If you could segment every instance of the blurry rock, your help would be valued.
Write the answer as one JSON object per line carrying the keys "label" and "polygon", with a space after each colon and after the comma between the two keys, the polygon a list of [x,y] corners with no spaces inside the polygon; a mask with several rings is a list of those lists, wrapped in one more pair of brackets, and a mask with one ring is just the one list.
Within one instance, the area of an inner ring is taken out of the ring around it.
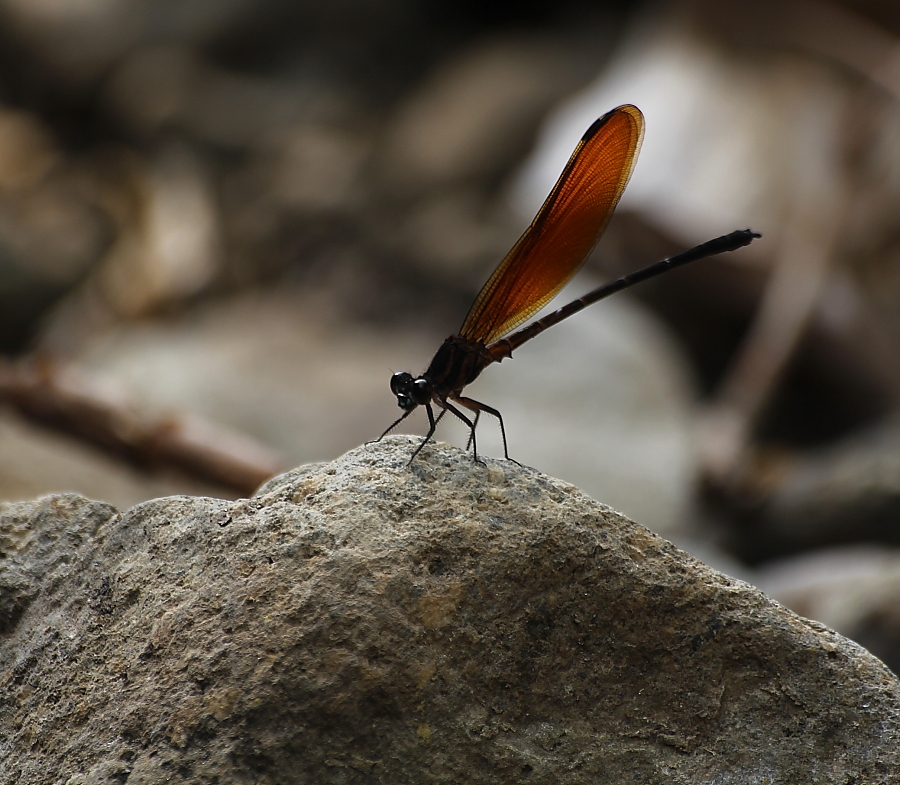
{"label": "blurry rock", "polygon": [[150,170],[137,169],[134,185],[137,210],[133,221],[124,221],[118,240],[105,261],[101,284],[116,309],[130,315],[139,315],[173,301],[196,294],[211,281],[219,265],[219,216],[214,192],[207,173],[195,152],[186,144],[173,143],[159,150]]}
{"label": "blurry rock", "polygon": [[[112,376],[152,409],[192,411],[255,436],[296,463],[328,458],[378,435],[399,413],[388,386],[390,370],[423,371],[446,334],[422,330],[374,329],[342,319],[308,298],[272,294],[222,303],[179,323],[126,327],[93,346],[81,358],[95,374]],[[692,437],[692,389],[678,349],[647,314],[622,299],[608,301],[549,331],[516,352],[515,358],[489,368],[467,392],[503,412],[512,457],[578,483],[590,494],[665,533],[682,524],[694,493],[696,459]],[[484,455],[504,455],[497,422],[486,416],[479,425],[479,449]],[[468,438],[464,428],[447,417],[437,435],[463,446]],[[404,430],[424,433],[426,421],[424,411],[404,422]],[[579,292],[590,284],[575,282]]]}
{"label": "blurry rock", "polygon": [[[225,267],[234,277],[227,283],[265,280],[286,270],[314,266],[318,254],[326,255],[352,242],[362,228],[374,223],[365,176],[372,149],[373,124],[361,120],[358,104],[349,98],[349,90],[312,67],[299,67],[260,75],[217,66],[187,47],[169,43],[138,48],[120,63],[104,84],[104,107],[142,142],[160,148],[155,161],[137,167],[159,169],[160,158],[171,157],[172,137],[180,138],[181,157],[191,154],[193,168],[202,176],[207,205],[213,209],[220,224]],[[140,194],[150,190],[141,180],[159,181],[158,172],[134,174]]]}
{"label": "blurry rock", "polygon": [[139,137],[152,137],[173,128],[188,132],[193,138],[228,147],[246,147],[258,138],[311,111],[310,103],[318,96],[310,95],[310,85],[293,84],[227,70],[208,63],[189,47],[172,44],[157,44],[138,48],[128,54],[107,79],[104,90],[104,101],[108,110]]}
{"label": "blurry rock", "polygon": [[716,573],[566,484],[513,464],[476,465],[461,451],[431,446],[411,468],[405,465],[414,440],[399,438],[352,452],[332,464],[303,467],[270,482],[253,499],[234,502],[182,497],[155,500],[123,513],[75,495],[0,507],[0,524],[8,556],[2,564],[2,736],[6,741],[0,776],[24,785],[65,778],[72,785],[117,778],[143,782],[253,779],[258,783],[354,782],[535,782],[600,783],[722,780],[804,782],[813,770],[822,785],[847,781],[888,782],[900,776],[900,685],[876,658],[826,628],[799,618],[746,585]]}
{"label": "blurry rock", "polygon": [[360,198],[362,171],[369,154],[367,140],[360,135],[325,126],[309,124],[294,124],[286,127],[270,145],[274,154],[270,156],[272,169],[271,185],[274,198],[284,207],[314,213],[338,209],[346,211],[358,206]]}
{"label": "blurry rock", "polygon": [[838,543],[864,540],[900,543],[897,521],[900,517],[900,420],[894,418],[821,449],[792,454],[780,461],[774,461],[765,485],[766,503],[758,514],[746,522],[738,536],[740,548],[756,556]]}
{"label": "blurry rock", "polygon": [[111,241],[112,226],[94,198],[84,176],[65,162],[49,134],[35,116],[25,112],[0,107],[0,351],[15,352],[27,346],[46,310],[97,263]]}
{"label": "blurry rock", "polygon": [[372,234],[374,242],[394,255],[406,256],[428,274],[455,282],[481,276],[504,255],[525,227],[490,201],[498,182],[519,161],[531,144],[534,129],[543,112],[581,78],[580,59],[571,55],[559,37],[508,35],[488,38],[441,62],[395,109],[374,158],[374,188],[382,190],[397,214],[386,219]]}
{"label": "blurry rock", "polygon": [[42,347],[65,354],[73,352],[91,331],[105,329],[120,319],[139,317],[180,302],[197,294],[213,281],[221,266],[220,214],[211,175],[194,149],[188,143],[172,140],[159,148],[151,160],[122,149],[106,166],[103,202],[115,222],[116,239],[90,278],[55,312],[42,333]]}
{"label": "blurry rock", "polygon": [[180,124],[201,80],[197,72],[203,64],[190,49],[170,45],[139,47],[130,53],[111,73],[104,86],[103,98],[111,114],[131,130],[142,136],[148,136],[173,125]]}
{"label": "blurry rock", "polygon": [[222,489],[180,476],[173,472],[145,472],[75,439],[29,424],[11,413],[3,412],[0,416],[0,500],[23,500],[50,493],[73,492],[89,496],[123,508],[163,495],[182,493],[228,496]]}
{"label": "blurry rock", "polygon": [[507,213],[489,210],[479,188],[455,187],[416,201],[401,220],[394,237],[414,259],[418,267],[444,280],[457,281],[471,288],[472,282],[486,277],[488,271],[503,258],[526,226]]}
{"label": "blurry rock", "polygon": [[567,62],[564,51],[544,41],[524,37],[488,40],[441,65],[399,109],[386,141],[385,173],[390,178],[418,191],[435,184],[452,183],[503,172],[524,153],[530,143],[534,124],[548,105],[572,85],[571,63]]}
{"label": "blurry rock", "polygon": [[865,646],[896,672],[900,670],[900,550],[869,545],[855,545],[816,551],[763,565],[756,574],[755,583],[770,596],[802,615],[820,622]]}
{"label": "blurry rock", "polygon": [[54,71],[55,77],[71,84],[82,84],[95,78],[129,50],[144,42],[169,38],[176,40],[207,41],[244,15],[249,7],[258,4],[247,0],[195,0],[188,4],[159,3],[154,0],[1,0],[4,22]]}
{"label": "blurry rock", "polygon": [[25,111],[4,107],[0,111],[0,190],[5,193],[20,192],[37,186],[60,161],[60,154],[51,136],[36,116]]}

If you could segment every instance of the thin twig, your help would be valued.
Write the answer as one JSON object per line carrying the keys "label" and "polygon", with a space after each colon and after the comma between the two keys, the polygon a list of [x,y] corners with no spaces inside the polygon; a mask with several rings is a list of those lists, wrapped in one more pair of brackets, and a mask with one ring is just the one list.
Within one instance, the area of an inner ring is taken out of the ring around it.
{"label": "thin twig", "polygon": [[247,495],[281,468],[279,459],[271,450],[248,437],[207,421],[195,415],[181,415],[154,419],[143,416],[126,400],[92,385],[85,376],[68,369],[64,373],[53,361],[37,360],[14,362],[0,359],[0,401],[5,401],[26,418],[77,437],[141,466],[175,466],[192,475]]}

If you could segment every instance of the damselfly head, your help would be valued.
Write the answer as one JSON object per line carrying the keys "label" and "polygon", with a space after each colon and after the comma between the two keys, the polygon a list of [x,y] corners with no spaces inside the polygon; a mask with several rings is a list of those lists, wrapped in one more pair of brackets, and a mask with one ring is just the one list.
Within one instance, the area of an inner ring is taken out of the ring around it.
{"label": "damselfly head", "polygon": [[392,375],[390,383],[391,390],[397,399],[398,406],[405,411],[411,411],[419,405],[427,404],[432,398],[432,386],[426,378],[422,377],[415,378],[409,372],[397,372]]}

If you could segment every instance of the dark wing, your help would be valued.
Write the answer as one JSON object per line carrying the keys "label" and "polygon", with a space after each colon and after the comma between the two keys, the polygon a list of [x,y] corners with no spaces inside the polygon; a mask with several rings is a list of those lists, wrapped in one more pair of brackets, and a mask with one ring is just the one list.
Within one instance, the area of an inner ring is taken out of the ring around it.
{"label": "dark wing", "polygon": [[579,142],[556,184],[535,218],[486,283],[473,304],[459,332],[463,337],[488,344],[502,337],[534,315],[552,299],[579,270],[602,234],[632,173],[643,136],[644,122],[640,110],[631,105],[623,105],[609,112],[594,122]]}

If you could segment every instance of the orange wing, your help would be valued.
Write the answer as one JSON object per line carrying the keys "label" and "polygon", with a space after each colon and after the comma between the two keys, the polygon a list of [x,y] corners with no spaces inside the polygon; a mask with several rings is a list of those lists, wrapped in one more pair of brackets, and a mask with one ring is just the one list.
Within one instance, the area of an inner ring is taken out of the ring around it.
{"label": "orange wing", "polygon": [[460,329],[460,336],[488,344],[508,333],[539,311],[566,285],[580,268],[604,231],[633,171],[643,136],[644,122],[640,109],[631,105],[623,105],[609,112],[594,122],[577,145],[559,179],[535,218],[483,287]]}

